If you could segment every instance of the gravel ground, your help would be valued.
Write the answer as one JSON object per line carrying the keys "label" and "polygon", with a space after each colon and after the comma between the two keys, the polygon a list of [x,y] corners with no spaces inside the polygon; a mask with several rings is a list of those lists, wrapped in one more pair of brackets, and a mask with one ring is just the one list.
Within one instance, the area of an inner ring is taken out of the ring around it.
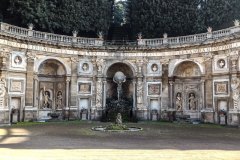
{"label": "gravel ground", "polygon": [[[240,128],[235,128],[223,127],[215,125],[199,125],[181,124],[157,122],[128,123],[127,126],[143,127],[143,131],[137,132],[106,132],[92,131],[91,128],[95,126],[103,126],[107,125],[106,123],[94,122],[80,122],[74,121],[72,122],[31,123],[23,123],[7,127],[0,127],[0,153],[6,153],[4,154],[0,154],[0,160],[9,159],[15,160],[13,158],[26,160],[29,158],[32,160],[30,155],[37,156],[33,159],[72,159],[76,158],[85,159],[119,159],[142,159],[140,158],[149,159],[161,158],[176,159],[209,159],[218,158],[219,155],[221,159],[240,159]],[[84,156],[81,152],[90,153]],[[144,153],[147,155],[138,157],[138,156]],[[57,157],[64,153],[65,156]],[[105,154],[99,157],[98,155],[105,153]],[[103,156],[110,154],[108,157]],[[38,154],[43,152],[46,154]],[[121,157],[127,155],[129,157]]]}

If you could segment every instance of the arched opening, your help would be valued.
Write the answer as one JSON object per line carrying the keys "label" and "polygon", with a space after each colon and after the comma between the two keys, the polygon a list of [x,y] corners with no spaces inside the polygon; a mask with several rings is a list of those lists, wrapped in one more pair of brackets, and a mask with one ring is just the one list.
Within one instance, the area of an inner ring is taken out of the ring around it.
{"label": "arched opening", "polygon": [[173,104],[177,114],[177,116],[183,116],[181,115],[187,116],[192,119],[199,119],[200,117],[200,113],[199,113],[202,107],[203,97],[203,91],[201,79],[201,71],[199,67],[195,62],[189,61],[185,61],[176,66],[176,67],[173,73],[173,80],[174,86],[172,96],[173,94]]}
{"label": "arched opening", "polygon": [[66,106],[66,69],[64,65],[59,61],[54,59],[47,59],[41,63],[38,69],[38,98],[39,116],[42,117],[47,116],[48,113],[55,112],[63,110]]}
{"label": "arched opening", "polygon": [[[106,118],[111,121],[114,121],[117,114],[117,113],[121,113],[124,121],[130,121],[133,116],[133,105],[134,89],[133,82],[134,76],[132,69],[127,64],[118,62],[112,65],[108,68],[106,80],[107,80],[106,89]],[[120,88],[117,82],[113,80],[115,75],[117,72],[122,72],[125,77],[125,81],[121,84]],[[122,93],[119,95],[120,91]]]}

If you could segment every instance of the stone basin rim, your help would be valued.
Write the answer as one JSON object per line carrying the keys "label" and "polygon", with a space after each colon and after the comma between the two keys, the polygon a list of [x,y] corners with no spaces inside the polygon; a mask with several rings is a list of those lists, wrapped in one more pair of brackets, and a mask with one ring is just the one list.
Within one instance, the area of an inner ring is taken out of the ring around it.
{"label": "stone basin rim", "polygon": [[128,127],[128,130],[106,130],[106,127],[100,126],[96,126],[98,127],[92,127],[92,130],[95,131],[110,132],[136,132],[144,130],[142,129],[144,128],[138,127]]}

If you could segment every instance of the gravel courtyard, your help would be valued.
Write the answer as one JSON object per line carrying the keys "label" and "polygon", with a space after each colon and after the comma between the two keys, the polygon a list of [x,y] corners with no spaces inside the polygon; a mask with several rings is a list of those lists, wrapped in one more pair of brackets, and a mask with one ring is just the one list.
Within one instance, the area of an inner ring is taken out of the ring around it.
{"label": "gravel courtyard", "polygon": [[240,160],[240,129],[225,127],[214,125],[196,125],[158,122],[151,122],[129,123],[128,126],[142,127],[144,131],[136,132],[106,132],[92,131],[91,128],[95,126],[103,126],[108,124],[97,122],[82,122],[75,121],[71,122],[60,122],[38,123],[22,123],[8,127],[0,127],[0,159],[3,160],[49,160],[62,160],[67,159],[71,160],[84,159],[96,160],[107,159],[132,159],[136,160],[147,159],[175,159],[179,160],[184,159],[204,160],[213,159]]}

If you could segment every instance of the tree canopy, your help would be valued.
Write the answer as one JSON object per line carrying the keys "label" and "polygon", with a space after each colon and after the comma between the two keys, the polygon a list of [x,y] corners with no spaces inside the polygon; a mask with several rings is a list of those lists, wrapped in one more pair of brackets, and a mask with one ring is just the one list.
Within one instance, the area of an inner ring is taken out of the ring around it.
{"label": "tree canopy", "polygon": [[112,12],[113,0],[10,0],[10,5],[8,9],[10,13],[14,20],[13,23],[17,25],[24,26],[30,23],[34,24],[35,29],[52,32],[59,33],[71,34],[73,30],[79,31],[81,36],[81,34],[91,35],[95,35],[99,32],[107,32],[112,21]]}
{"label": "tree canopy", "polygon": [[232,26],[235,19],[240,19],[240,0],[126,0],[122,1],[106,0],[0,0],[0,20],[12,24],[19,26],[26,27],[28,23],[33,23],[35,29],[38,30],[63,34],[67,34],[71,35],[74,30],[78,31],[80,36],[87,36],[96,37],[101,30],[104,34],[106,34],[115,27],[126,27],[130,35],[131,39],[136,39],[137,34],[141,32],[144,38],[160,38],[165,32],[170,36],[180,36],[205,32],[209,26],[216,30]]}
{"label": "tree canopy", "polygon": [[146,38],[162,37],[163,33],[167,33],[171,36],[178,36],[198,33],[202,32],[206,32],[206,30],[209,26],[215,29],[220,29],[228,27],[233,25],[233,21],[240,18],[240,0],[128,0],[128,23],[131,27],[133,31],[133,35],[136,36],[138,32],[142,32],[143,36]]}

